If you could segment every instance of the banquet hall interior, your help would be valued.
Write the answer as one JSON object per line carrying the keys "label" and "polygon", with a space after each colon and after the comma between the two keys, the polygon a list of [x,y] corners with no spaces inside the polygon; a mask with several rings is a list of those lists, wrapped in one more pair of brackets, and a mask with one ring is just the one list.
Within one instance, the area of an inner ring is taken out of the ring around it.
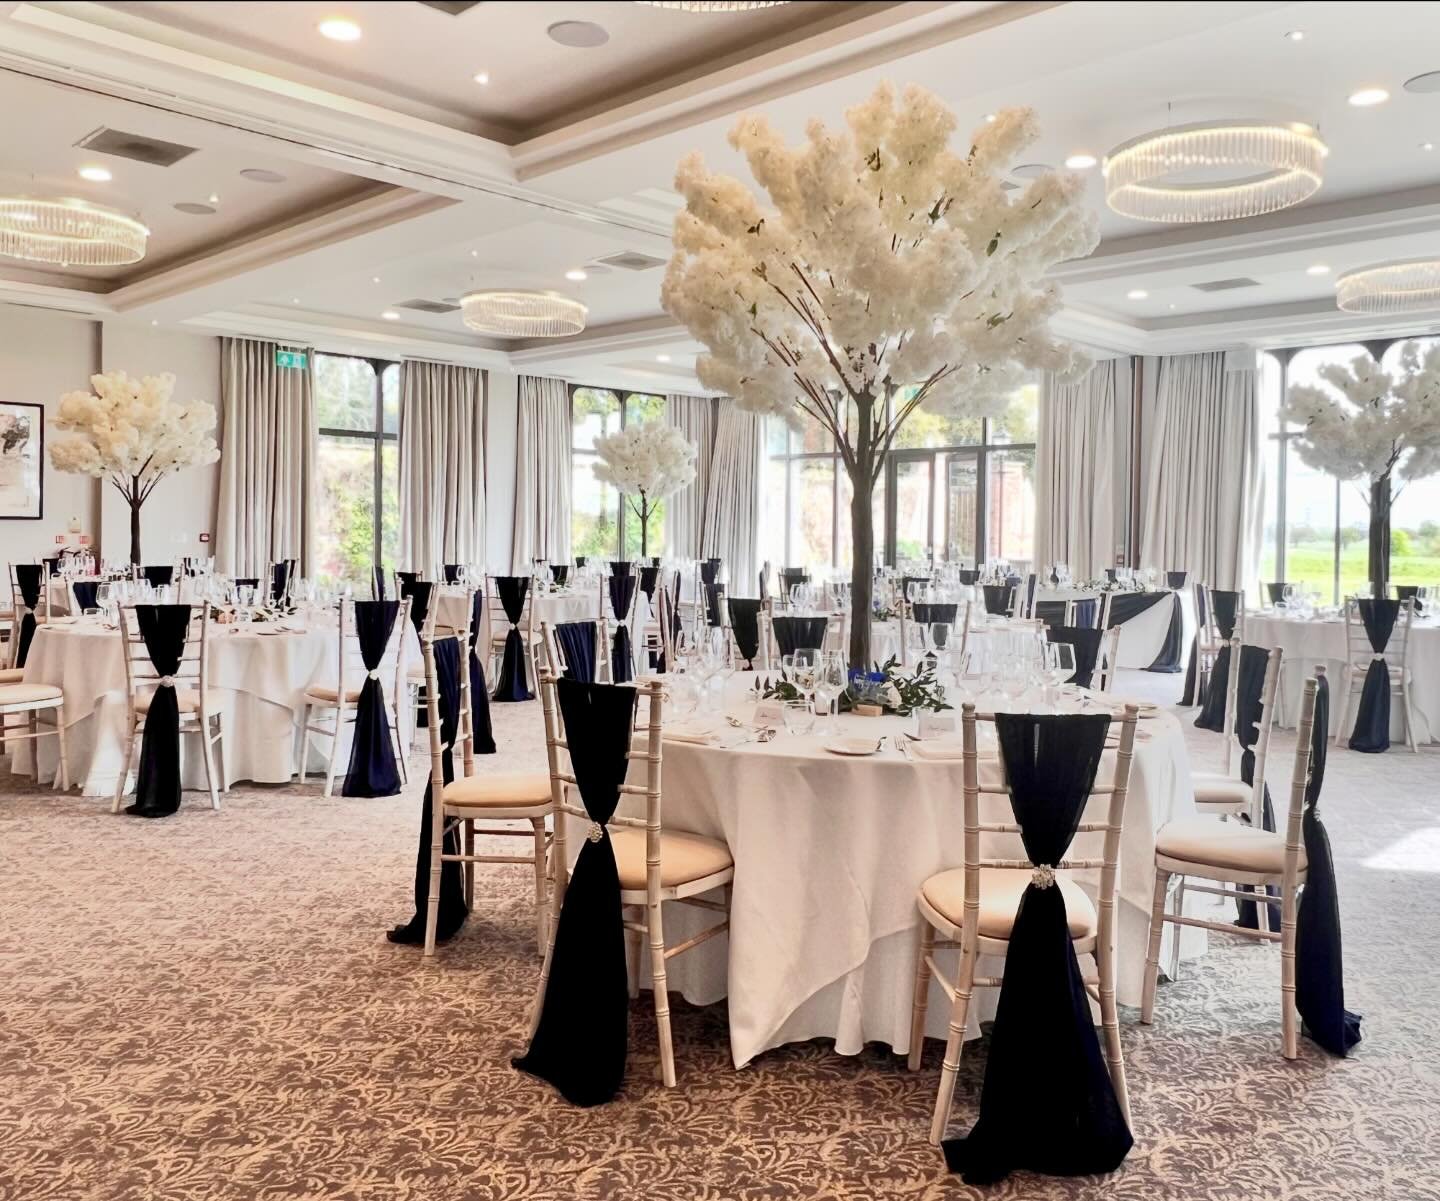
{"label": "banquet hall interior", "polygon": [[478,0],[14,0],[0,4],[0,916],[0,1200],[948,1198],[1440,1201],[1440,30],[1440,6],[1393,2]]}

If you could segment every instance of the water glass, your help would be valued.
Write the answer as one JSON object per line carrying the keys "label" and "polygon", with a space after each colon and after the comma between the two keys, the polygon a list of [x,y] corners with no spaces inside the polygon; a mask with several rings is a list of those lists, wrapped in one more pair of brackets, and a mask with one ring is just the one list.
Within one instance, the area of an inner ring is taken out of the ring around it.
{"label": "water glass", "polygon": [[802,736],[811,732],[814,724],[814,717],[807,700],[789,700],[782,703],[782,718],[786,731],[793,736]]}

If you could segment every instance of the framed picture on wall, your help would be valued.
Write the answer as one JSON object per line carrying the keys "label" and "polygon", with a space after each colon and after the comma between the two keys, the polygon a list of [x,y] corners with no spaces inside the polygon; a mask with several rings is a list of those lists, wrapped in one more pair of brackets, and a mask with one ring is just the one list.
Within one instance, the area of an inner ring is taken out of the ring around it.
{"label": "framed picture on wall", "polygon": [[44,458],[44,407],[39,404],[0,402],[0,519],[40,520],[43,516]]}

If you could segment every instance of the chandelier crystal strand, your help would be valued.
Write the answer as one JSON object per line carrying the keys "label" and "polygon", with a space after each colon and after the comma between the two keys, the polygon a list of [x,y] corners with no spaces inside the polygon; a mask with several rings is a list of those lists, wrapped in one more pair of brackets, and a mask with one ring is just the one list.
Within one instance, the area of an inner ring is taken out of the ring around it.
{"label": "chandelier crystal strand", "polygon": [[[1304,124],[1277,124],[1254,121],[1228,121],[1170,129],[1142,136],[1111,151],[1103,166],[1107,202],[1115,212],[1142,220],[1177,223],[1239,219],[1277,211],[1300,203],[1318,191],[1323,181],[1323,164],[1328,150],[1314,129]],[[1236,177],[1212,183],[1184,183],[1172,178],[1188,171],[1234,168]]]}
{"label": "chandelier crystal strand", "polygon": [[727,13],[749,11],[781,6],[789,0],[636,0],[642,5],[666,9],[696,13]]}
{"label": "chandelier crystal strand", "polygon": [[1341,275],[1336,284],[1337,306],[1341,311],[1360,314],[1385,315],[1440,309],[1440,259],[1386,263]]}
{"label": "chandelier crystal strand", "polygon": [[149,229],[131,216],[74,198],[47,199],[21,196],[0,196],[0,255],[28,261],[90,267],[120,266],[141,260],[145,255]]}
{"label": "chandelier crystal strand", "polygon": [[559,337],[575,335],[584,330],[588,311],[585,305],[556,293],[525,291],[477,291],[461,297],[462,318],[467,326],[479,332],[508,337]]}

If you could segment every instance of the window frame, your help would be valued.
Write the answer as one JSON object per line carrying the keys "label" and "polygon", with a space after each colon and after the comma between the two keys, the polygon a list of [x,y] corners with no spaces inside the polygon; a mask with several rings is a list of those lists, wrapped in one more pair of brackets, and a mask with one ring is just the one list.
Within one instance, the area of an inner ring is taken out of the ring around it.
{"label": "window frame", "polygon": [[[619,429],[625,429],[629,421],[630,400],[637,397],[646,398],[658,397],[664,403],[667,399],[666,394],[635,389],[627,389],[581,382],[573,382],[568,385],[567,395],[570,417],[572,468],[572,491],[573,495],[574,461],[577,454],[595,457],[594,447],[582,447],[575,444],[575,394],[581,390],[609,393],[617,399],[619,407]],[[639,520],[625,503],[623,494],[616,488],[616,542],[606,556],[613,560],[622,561],[630,532],[629,525],[633,523],[638,531]],[[572,502],[571,524],[572,540],[574,531],[574,513]]]}
{"label": "window frame", "polygon": [[[383,569],[383,539],[384,517],[383,495],[384,479],[384,446],[386,442],[394,443],[399,454],[399,423],[398,405],[403,367],[400,361],[369,356],[315,351],[314,356],[317,361],[321,358],[346,359],[369,363],[373,374],[373,402],[374,424],[370,430],[349,429],[317,425],[317,441],[325,437],[369,441],[373,447],[372,494],[373,499],[372,546],[372,567]],[[396,430],[390,433],[384,429],[384,371],[391,366],[397,367],[397,415]]]}

